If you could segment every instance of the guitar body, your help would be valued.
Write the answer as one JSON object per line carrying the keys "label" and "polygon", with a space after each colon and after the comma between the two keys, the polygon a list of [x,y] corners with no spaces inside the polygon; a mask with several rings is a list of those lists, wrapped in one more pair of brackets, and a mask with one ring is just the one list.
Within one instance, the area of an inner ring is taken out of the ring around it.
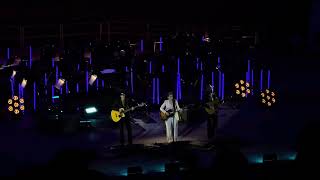
{"label": "guitar body", "polygon": [[125,113],[120,113],[119,111],[113,110],[111,112],[111,118],[114,122],[118,122],[122,119],[120,118],[123,118],[125,117]]}
{"label": "guitar body", "polygon": [[174,115],[174,119],[178,121],[181,119],[180,116],[179,112],[174,112],[176,113],[171,112],[167,112],[170,114],[168,116],[164,113],[161,111],[160,112],[160,119],[164,121],[166,121],[169,117],[173,117]]}
{"label": "guitar body", "polygon": [[138,107],[146,106],[146,104],[144,103],[142,103],[136,106],[131,108],[130,108],[126,110],[122,109],[124,108],[119,109],[123,111],[119,112],[121,111],[112,110],[111,113],[111,117],[112,121],[117,122],[118,122],[123,118],[125,117],[125,113],[131,111],[132,109],[132,108],[134,109]]}
{"label": "guitar body", "polygon": [[207,107],[205,107],[205,111],[210,115],[217,113],[216,112],[216,110],[213,102],[208,102],[210,103],[206,103]]}

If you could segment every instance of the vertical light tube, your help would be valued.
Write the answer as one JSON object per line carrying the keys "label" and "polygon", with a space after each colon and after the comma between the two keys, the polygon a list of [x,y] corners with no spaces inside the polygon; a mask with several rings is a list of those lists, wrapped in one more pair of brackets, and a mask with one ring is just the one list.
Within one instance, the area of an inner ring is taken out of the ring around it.
{"label": "vertical light tube", "polygon": [[268,73],[268,90],[270,87],[270,73],[271,73],[269,68]]}
{"label": "vertical light tube", "polygon": [[214,92],[214,72],[212,70],[211,77],[211,85],[213,89]]}
{"label": "vertical light tube", "polygon": [[55,61],[53,57],[52,59],[52,67],[53,69],[55,65]]}
{"label": "vertical light tube", "polygon": [[144,50],[144,41],[142,40],[140,40],[140,51],[143,52]]}
{"label": "vertical light tube", "polygon": [[11,85],[11,91],[12,97],[13,97],[15,93],[14,90],[14,77],[10,79]]}
{"label": "vertical light tube", "polygon": [[261,69],[260,74],[260,91],[264,90],[263,89],[263,69]]}
{"label": "vertical light tube", "polygon": [[160,86],[159,82],[159,78],[157,78],[157,104],[160,104],[160,87],[159,84]]}
{"label": "vertical light tube", "polygon": [[201,76],[201,80],[200,87],[201,85],[200,90],[200,100],[203,100],[203,90],[204,76],[202,72]]}
{"label": "vertical light tube", "polygon": [[[130,71],[131,69],[130,75],[131,81],[130,86],[131,84],[131,92],[133,95],[134,91],[134,84],[133,73],[133,69],[131,66],[131,68]],[[103,84],[103,86],[104,86],[104,85]]]}
{"label": "vertical light tube", "polygon": [[160,35],[160,52],[162,52],[163,44],[162,45],[163,41],[162,43],[162,37]]}
{"label": "vertical light tube", "polygon": [[32,48],[33,47],[29,46],[29,57],[30,63],[29,61],[30,68],[29,66],[30,70],[32,66]]}
{"label": "vertical light tube", "polygon": [[152,101],[154,105],[155,103],[155,78],[153,78],[153,83],[151,84],[153,85],[152,88],[153,86],[152,90],[153,94],[152,97]]}
{"label": "vertical light tube", "polygon": [[225,80],[224,73],[222,73],[222,98],[220,99],[224,100],[225,86]]}
{"label": "vertical light tube", "polygon": [[33,87],[33,99],[34,103],[33,101],[34,108],[34,111],[36,111],[36,82],[34,82]]}
{"label": "vertical light tube", "polygon": [[178,74],[180,74],[180,58],[178,58],[178,67],[177,65],[178,69],[177,70]]}
{"label": "vertical light tube", "polygon": [[77,83],[76,86],[76,92],[79,93],[79,83]]}
{"label": "vertical light tube", "polygon": [[164,74],[165,68],[164,63],[162,66],[162,71]]}
{"label": "vertical light tube", "polygon": [[248,60],[248,68],[247,73],[248,71],[248,77],[247,82],[249,82],[250,84],[251,80],[250,78],[251,78],[250,72],[251,74],[250,64],[250,60]]}
{"label": "vertical light tube", "polygon": [[99,79],[97,77],[96,82],[96,89],[99,90]]}
{"label": "vertical light tube", "polygon": [[221,72],[219,69],[219,82],[218,95],[220,99],[221,97],[221,89],[222,91],[221,84]]}
{"label": "vertical light tube", "polygon": [[253,90],[254,92],[254,72],[252,68],[251,73],[251,92],[252,96],[254,94]]}
{"label": "vertical light tube", "polygon": [[56,66],[56,82],[58,82],[58,81],[59,76],[58,78],[59,73],[58,75],[59,71],[58,70],[58,66]]}
{"label": "vertical light tube", "polygon": [[151,75],[152,71],[152,61],[150,59],[149,66],[149,72]]}
{"label": "vertical light tube", "polygon": [[10,48],[7,48],[7,58],[9,61],[10,57]]}
{"label": "vertical light tube", "polygon": [[89,89],[88,76],[88,70],[86,70],[86,93],[88,94]]}
{"label": "vertical light tube", "polygon": [[197,58],[196,61],[196,68],[198,71],[199,67],[199,58]]}
{"label": "vertical light tube", "polygon": [[54,85],[52,85],[52,103],[54,103],[54,98],[53,98],[55,94],[54,91]]}
{"label": "vertical light tube", "polygon": [[[62,87],[64,86],[60,86],[60,94],[63,94],[63,90]],[[62,77],[62,72],[60,72],[60,77]]]}
{"label": "vertical light tube", "polygon": [[65,85],[66,83],[66,94],[70,93],[69,92],[68,85],[68,81],[66,81]]}
{"label": "vertical light tube", "polygon": [[104,90],[104,80],[102,80],[102,87]]}

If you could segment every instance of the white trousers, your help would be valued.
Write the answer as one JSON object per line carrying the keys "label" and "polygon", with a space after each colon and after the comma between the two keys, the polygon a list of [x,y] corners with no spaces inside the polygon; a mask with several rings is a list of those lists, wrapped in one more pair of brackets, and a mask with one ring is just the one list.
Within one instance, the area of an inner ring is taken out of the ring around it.
{"label": "white trousers", "polygon": [[174,141],[172,140],[177,141],[178,135],[178,119],[171,117],[169,118],[165,121],[166,129],[166,134],[168,143],[169,143],[173,142]]}

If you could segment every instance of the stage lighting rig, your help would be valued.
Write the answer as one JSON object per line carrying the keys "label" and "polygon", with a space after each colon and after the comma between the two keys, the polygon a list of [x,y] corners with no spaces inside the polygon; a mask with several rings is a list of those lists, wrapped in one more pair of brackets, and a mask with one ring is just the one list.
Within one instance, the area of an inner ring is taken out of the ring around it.
{"label": "stage lighting rig", "polygon": [[261,99],[261,103],[265,106],[269,107],[273,106],[276,102],[276,93],[272,91],[268,90],[270,89],[265,89],[267,90],[261,92],[260,95]]}
{"label": "stage lighting rig", "polygon": [[237,82],[235,85],[235,91],[236,95],[241,96],[243,98],[247,97],[247,95],[251,93],[250,86],[250,84],[249,83],[244,81],[245,80],[240,80],[238,84]]}

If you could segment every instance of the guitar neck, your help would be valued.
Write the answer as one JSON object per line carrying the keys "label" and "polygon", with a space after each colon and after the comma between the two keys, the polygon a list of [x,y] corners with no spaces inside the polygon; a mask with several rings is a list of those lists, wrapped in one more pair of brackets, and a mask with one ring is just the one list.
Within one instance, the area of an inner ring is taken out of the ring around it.
{"label": "guitar neck", "polygon": [[124,113],[131,111],[131,108],[136,108],[140,106],[135,106],[133,107],[132,107],[128,109],[125,110]]}

